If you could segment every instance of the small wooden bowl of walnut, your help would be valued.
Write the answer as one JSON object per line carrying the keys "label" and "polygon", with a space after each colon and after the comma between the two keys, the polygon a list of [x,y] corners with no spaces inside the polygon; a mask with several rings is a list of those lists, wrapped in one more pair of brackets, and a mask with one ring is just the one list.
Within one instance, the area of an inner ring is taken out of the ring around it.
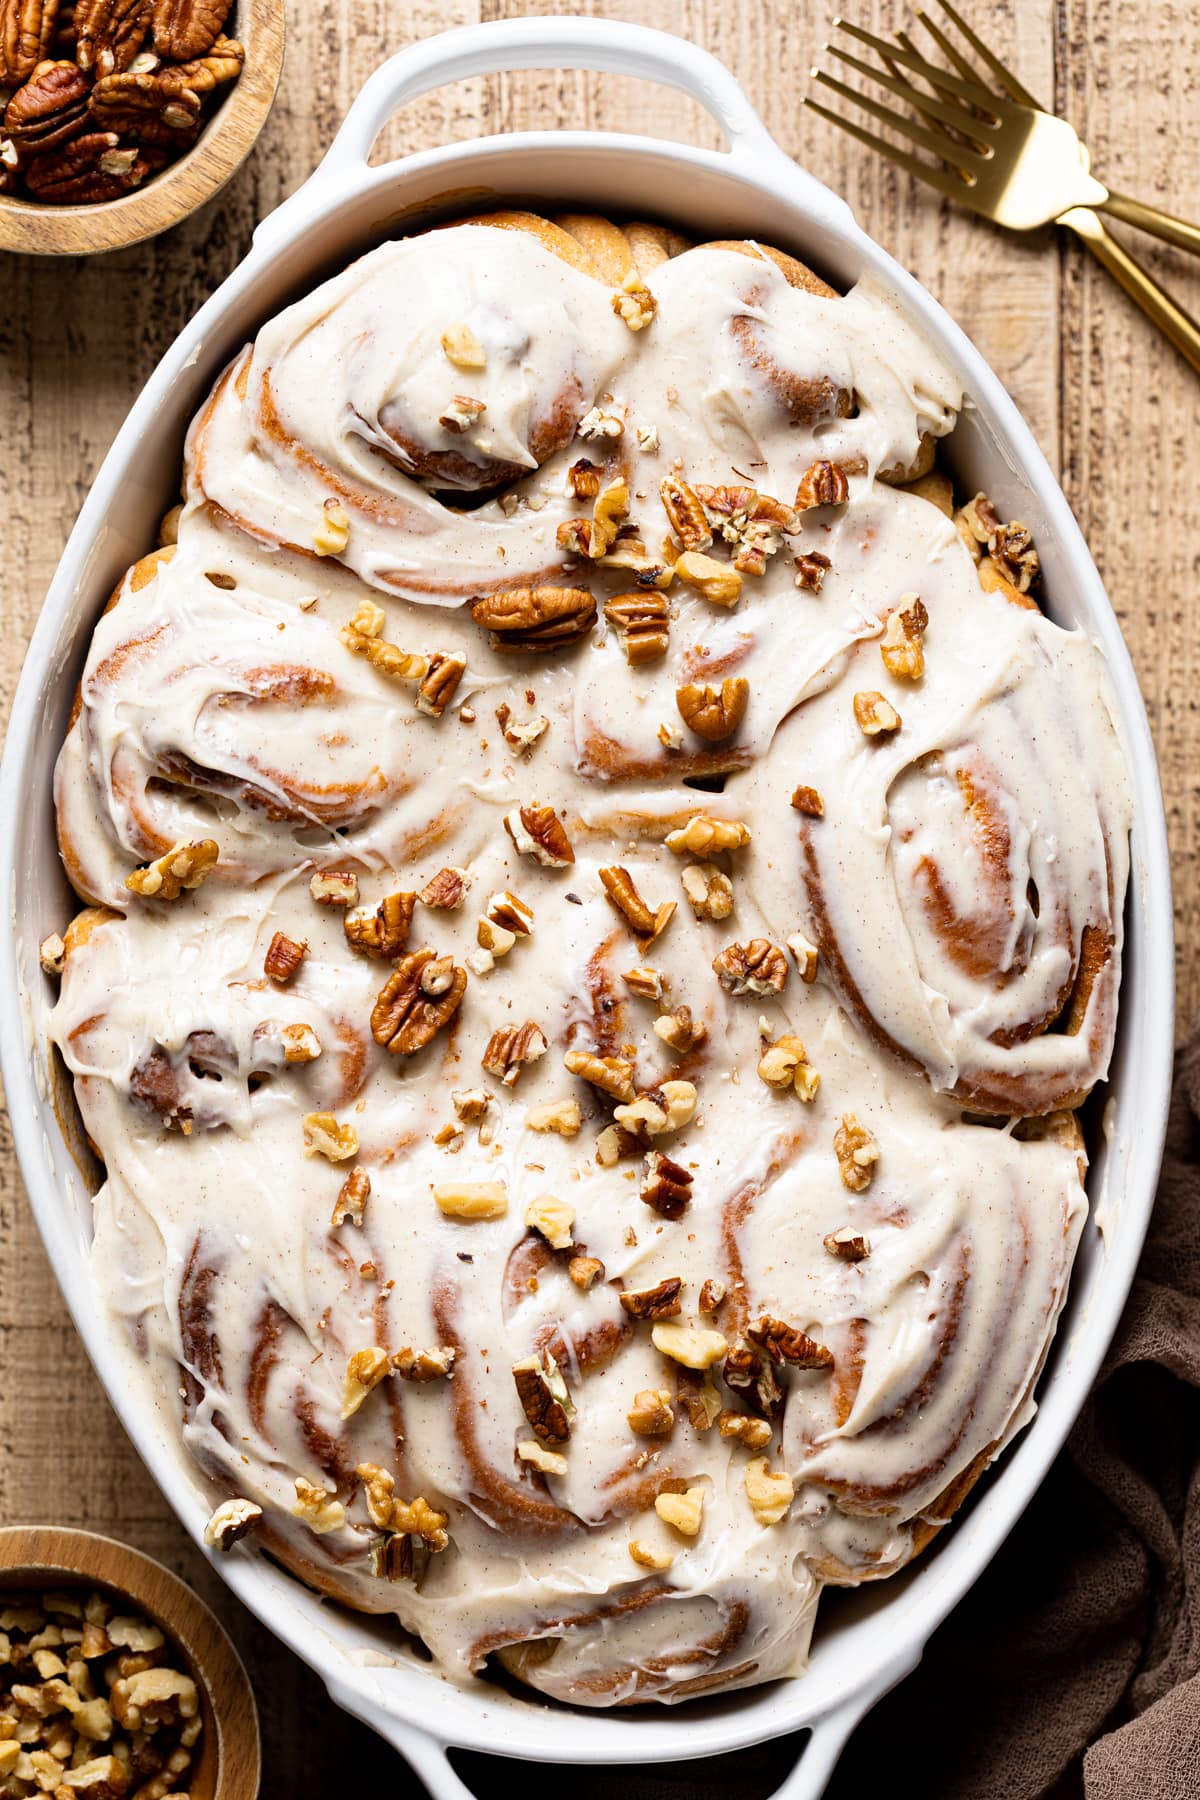
{"label": "small wooden bowl of walnut", "polygon": [[244,1667],[216,1618],[179,1578],[146,1556],[116,1541],[79,1530],[20,1526],[0,1529],[0,1793],[65,1796],[77,1800],[255,1800],[260,1786],[260,1748],[255,1702]]}
{"label": "small wooden bowl of walnut", "polygon": [[175,225],[214,196],[236,171],[257,139],[273,102],[283,59],[284,0],[74,0],[0,0],[0,250],[47,255],[81,255],[114,250],[145,240]]}

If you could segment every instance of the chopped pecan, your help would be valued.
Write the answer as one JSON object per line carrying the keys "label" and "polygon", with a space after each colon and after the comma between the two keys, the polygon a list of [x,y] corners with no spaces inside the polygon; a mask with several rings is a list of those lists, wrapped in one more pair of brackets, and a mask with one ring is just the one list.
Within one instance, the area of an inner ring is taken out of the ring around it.
{"label": "chopped pecan", "polygon": [[[350,516],[336,497],[327,497],[323,502],[312,537],[313,548],[319,557],[336,557],[342,554],[348,545],[350,533]],[[395,672],[387,667],[382,651],[392,651],[397,658],[402,654],[392,646],[381,646],[381,655],[370,659],[387,672]],[[344,631],[342,637],[349,647],[370,654]]]}
{"label": "chopped pecan", "polygon": [[834,1361],[832,1353],[801,1330],[774,1316],[763,1314],[748,1330],[748,1337],[764,1350],[772,1362],[778,1365],[786,1363],[807,1370],[832,1368]]}
{"label": "chopped pecan", "polygon": [[626,1102],[634,1099],[633,1071],[634,1065],[628,1060],[613,1056],[600,1056],[587,1052],[572,1050],[565,1054],[564,1063],[569,1072],[578,1076],[618,1101]]}
{"label": "chopped pecan", "polygon": [[602,469],[586,458],[580,458],[568,469],[568,482],[572,493],[576,498],[593,500],[600,493]]}
{"label": "chopped pecan", "polygon": [[322,905],[345,907],[357,905],[359,895],[357,875],[353,872],[333,869],[317,872],[310,879],[309,890],[312,899]]}
{"label": "chopped pecan", "polygon": [[857,1262],[865,1259],[870,1253],[870,1243],[866,1235],[847,1225],[823,1236],[823,1244],[828,1253],[843,1261]]}
{"label": "chopped pecan", "polygon": [[917,681],[924,675],[923,635],[928,623],[927,610],[918,596],[913,593],[903,596],[898,606],[888,617],[880,645],[881,657],[886,670],[896,678]]}
{"label": "chopped pecan", "polygon": [[853,708],[856,721],[864,735],[869,737],[888,736],[899,730],[902,723],[900,715],[886,698],[878,691],[866,690],[856,692],[853,697]]}
{"label": "chopped pecan", "polygon": [[450,1373],[457,1356],[457,1350],[451,1346],[441,1346],[433,1348],[420,1350],[405,1346],[391,1357],[391,1367],[402,1379],[422,1384],[447,1377]]}
{"label": "chopped pecan", "polygon": [[215,866],[219,857],[219,848],[214,840],[207,839],[189,843],[179,843],[154,862],[134,870],[125,880],[127,890],[146,898],[174,901],[186,890],[193,890],[201,885]]}
{"label": "chopped pecan", "polygon": [[461,906],[466,890],[466,878],[463,870],[455,867],[444,867],[433,877],[420,892],[419,898],[424,905],[433,909],[454,910]]}
{"label": "chopped pecan", "polygon": [[514,939],[527,937],[532,933],[534,918],[532,910],[512,892],[507,890],[490,894],[485,909],[485,917],[488,923],[507,933]]}
{"label": "chopped pecan", "polygon": [[496,717],[506,742],[517,754],[526,754],[539,740],[549,727],[550,721],[543,715],[535,715],[524,721],[514,722],[511,711],[506,702],[496,709]]}
{"label": "chopped pecan", "polygon": [[388,894],[375,910],[360,908],[347,911],[343,918],[344,935],[352,948],[377,960],[395,960],[403,951],[408,939],[417,896],[411,890]]}
{"label": "chopped pecan", "polygon": [[481,1059],[481,1066],[488,1072],[497,1076],[510,1088],[516,1085],[525,1065],[534,1062],[544,1055],[548,1047],[545,1035],[536,1023],[528,1021],[522,1025],[501,1027],[492,1034]]}
{"label": "chopped pecan", "polygon": [[801,477],[797,491],[795,505],[797,511],[802,512],[818,507],[846,504],[849,492],[847,474],[839,464],[825,460],[819,460],[810,465]]}
{"label": "chopped pecan", "polygon": [[787,961],[783,951],[767,939],[755,938],[744,944],[731,944],[713,959],[712,967],[725,991],[736,996],[751,994],[762,996],[780,992],[785,985],[787,974]]}
{"label": "chopped pecan", "polygon": [[522,1409],[538,1440],[551,1446],[568,1442],[574,1410],[564,1378],[553,1356],[547,1351],[541,1359],[535,1355],[526,1358],[513,1365],[512,1371]]}
{"label": "chopped pecan", "polygon": [[605,619],[619,631],[623,651],[628,664],[636,666],[661,658],[669,647],[669,610],[667,601],[659,592],[645,591],[621,594],[604,604]]}
{"label": "chopped pecan", "polygon": [[687,683],[676,688],[676,704],[680,715],[689,729],[706,742],[716,743],[724,741],[738,729],[746,713],[749,697],[749,684],[744,677],[726,677],[718,689],[708,684]]}
{"label": "chopped pecan", "polygon": [[715,1313],[724,1301],[726,1294],[725,1282],[717,1278],[709,1277],[703,1283],[697,1301],[697,1311],[701,1314]]}
{"label": "chopped pecan", "polygon": [[707,519],[704,506],[696,490],[678,476],[669,475],[660,482],[661,499],[672,529],[685,551],[704,551],[712,544],[712,532]]}
{"label": "chopped pecan", "polygon": [[79,68],[103,78],[128,68],[140,49],[150,24],[151,0],[76,0],[74,10],[75,52]]}
{"label": "chopped pecan", "polygon": [[656,1150],[650,1150],[645,1159],[646,1171],[640,1189],[640,1196],[644,1203],[661,1216],[672,1221],[680,1218],[690,1203],[692,1193],[693,1177],[688,1170]]}
{"label": "chopped pecan", "polygon": [[231,9],[232,0],[153,0],[151,22],[153,46],[158,55],[169,62],[182,62],[206,55],[219,38]]}
{"label": "chopped pecan", "polygon": [[576,1255],[569,1259],[567,1273],[574,1285],[586,1291],[604,1277],[605,1270],[603,1262],[594,1256]]}
{"label": "chopped pecan", "polygon": [[636,1289],[625,1288],[619,1295],[620,1306],[629,1316],[639,1320],[657,1321],[672,1318],[678,1315],[682,1309],[680,1296],[683,1283],[681,1277],[669,1277],[648,1288]]}
{"label": "chopped pecan", "polygon": [[662,974],[651,967],[639,966],[623,972],[622,978],[631,992],[640,998],[662,1001],[665,993],[665,983]]}
{"label": "chopped pecan", "polygon": [[862,1192],[871,1184],[880,1152],[876,1140],[853,1113],[845,1113],[834,1135],[834,1149],[843,1184],[852,1192]]}
{"label": "chopped pecan", "polygon": [[791,806],[806,816],[814,818],[824,818],[824,804],[822,795],[816,788],[802,784],[795,788],[791,797]]}
{"label": "chopped pecan", "polygon": [[[620,437],[624,430],[624,422],[618,415],[604,412],[597,406],[593,406],[583,417],[576,428],[576,435],[585,441],[613,440]],[[599,492],[599,481],[594,492]]]}
{"label": "chopped pecan", "polygon": [[371,1031],[376,1042],[393,1054],[407,1056],[425,1047],[458,1010],[466,989],[467,973],[447,958],[437,959],[432,949],[422,949],[403,956],[377,998],[371,1013]]}
{"label": "chopped pecan", "polygon": [[771,1364],[764,1360],[755,1348],[743,1340],[739,1340],[729,1351],[725,1359],[722,1372],[724,1382],[734,1392],[740,1394],[748,1404],[754,1404],[765,1417],[770,1418],[776,1416],[782,1401],[782,1391]]}
{"label": "chopped pecan", "polygon": [[544,867],[559,869],[574,865],[574,851],[565,828],[551,805],[527,805],[511,811],[504,818],[504,825],[518,853],[532,856]]}
{"label": "chopped pecan", "polygon": [[68,142],[86,128],[90,83],[76,64],[68,61],[41,62],[34,75],[11,97],[3,114],[3,132],[22,156],[37,156]]}
{"label": "chopped pecan", "polygon": [[466,660],[461,655],[434,651],[429,658],[427,671],[419,682],[415,703],[418,712],[437,718],[442,717],[455,694],[466,668]]}
{"label": "chopped pecan", "polygon": [[357,1227],[362,1225],[367,1201],[370,1195],[371,1185],[369,1174],[360,1166],[355,1166],[348,1174],[339,1192],[331,1218],[331,1227],[336,1228],[347,1222]]}
{"label": "chopped pecan", "polygon": [[795,584],[800,590],[821,593],[825,576],[831,567],[831,559],[822,552],[799,552],[795,559]]}
{"label": "chopped pecan", "polygon": [[479,598],[472,605],[472,616],[476,623],[490,630],[494,647],[499,650],[516,653],[532,653],[559,648],[575,643],[591,629],[596,619],[596,604],[592,595],[585,589],[547,586],[515,588]]}
{"label": "chopped pecan", "polygon": [[634,933],[646,947],[660,936],[676,911],[676,903],[672,901],[662,902],[653,913],[640,894],[628,870],[620,866],[610,866],[599,869],[599,877],[609,899],[622,914]]}
{"label": "chopped pecan", "polygon": [[655,1019],[653,1028],[657,1037],[672,1050],[682,1055],[688,1054],[700,1047],[707,1040],[707,1029],[703,1022],[695,1019],[689,1006],[681,1005],[670,1013],[661,1014]]}
{"label": "chopped pecan", "polygon": [[60,0],[0,0],[0,87],[17,88],[29,79],[35,69],[48,56],[57,21]]}
{"label": "chopped pecan", "polygon": [[307,943],[294,940],[281,931],[276,931],[271,940],[264,959],[264,973],[270,978],[282,984],[290,981],[299,968],[307,952]]}
{"label": "chopped pecan", "polygon": [[726,851],[744,847],[752,840],[749,830],[742,821],[712,818],[704,814],[696,814],[691,817],[684,826],[671,832],[665,840],[667,849],[678,855],[690,855],[703,858]]}
{"label": "chopped pecan", "polygon": [[413,1540],[410,1536],[394,1532],[388,1532],[373,1540],[370,1545],[371,1573],[374,1578],[391,1582],[414,1579],[416,1569]]}
{"label": "chopped pecan", "polygon": [[485,401],[468,396],[455,394],[445,411],[438,416],[439,425],[457,435],[465,434],[483,416],[487,409]]}

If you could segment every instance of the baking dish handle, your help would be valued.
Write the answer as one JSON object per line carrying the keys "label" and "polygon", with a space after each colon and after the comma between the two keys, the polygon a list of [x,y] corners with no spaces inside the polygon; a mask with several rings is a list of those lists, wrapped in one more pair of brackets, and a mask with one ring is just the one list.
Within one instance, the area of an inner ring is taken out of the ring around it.
{"label": "baking dish handle", "polygon": [[719,60],[689,40],[646,27],[611,19],[566,16],[513,18],[460,28],[419,40],[383,63],[363,86],[325,156],[309,181],[258,228],[256,239],[273,236],[275,223],[294,208],[309,210],[322,191],[357,185],[380,130],[397,110],[437,87],[476,75],[523,68],[579,68],[661,82],[689,94],[719,124],[729,142],[731,162],[784,162],[793,188],[810,210],[842,225],[852,222],[849,206],[791,160],[772,137],[737,80]]}
{"label": "baking dish handle", "polygon": [[[922,1653],[920,1648],[890,1666],[885,1677],[865,1691],[855,1692],[844,1702],[812,1722],[794,1767],[769,1800],[820,1800],[852,1731],[881,1697],[916,1667]],[[420,1778],[432,1800],[478,1800],[450,1763],[449,1746],[420,1728],[389,1714],[381,1718],[376,1712],[369,1720],[402,1754]],[[529,1788],[536,1790],[536,1776],[531,1776]],[[498,1751],[503,1732],[497,1731]],[[687,1764],[675,1765],[686,1771]]]}

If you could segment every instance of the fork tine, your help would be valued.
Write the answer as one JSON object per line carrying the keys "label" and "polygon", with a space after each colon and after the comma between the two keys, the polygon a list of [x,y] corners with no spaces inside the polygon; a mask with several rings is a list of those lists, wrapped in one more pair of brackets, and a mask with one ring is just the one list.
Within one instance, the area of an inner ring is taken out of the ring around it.
{"label": "fork tine", "polygon": [[[933,131],[818,69],[814,78],[855,105],[860,107],[882,123],[903,134],[941,160],[952,162],[956,169],[962,162],[981,170],[985,160],[973,151],[955,143],[942,131]],[[888,86],[886,78],[851,57],[851,62]]]}
{"label": "fork tine", "polygon": [[[813,111],[919,179],[933,186],[948,197],[960,199],[964,197],[965,183],[943,167],[936,167],[897,147],[806,95],[803,103]],[[813,76],[819,75],[819,71],[812,70]]]}
{"label": "fork tine", "polygon": [[[834,21],[834,26],[866,45],[880,55],[888,54],[896,61],[915,72],[941,91],[952,93],[987,112],[998,106],[996,96],[973,80],[952,74],[912,52],[879,37],[850,22],[838,19]],[[916,90],[911,90],[905,98],[920,97]]]}
{"label": "fork tine", "polygon": [[[985,46],[974,31],[947,0],[937,0],[940,7],[1011,99],[1018,103],[1040,110],[1038,103],[1012,72]],[[952,62],[960,74],[969,79],[977,78],[977,72],[954,47],[945,34],[934,24],[923,10],[918,10],[917,17]]]}
{"label": "fork tine", "polygon": [[[923,95],[909,83],[887,74],[834,45],[827,45],[829,53],[894,94],[908,104],[961,131],[967,128],[964,121],[970,118],[961,105],[952,105],[934,96]],[[936,154],[941,154],[950,141],[942,137],[940,146],[936,142],[925,145]],[[854,90],[848,90],[854,99],[861,100],[862,96]],[[984,158],[975,156],[981,167]],[[886,113],[875,116],[895,117]]]}
{"label": "fork tine", "polygon": [[[957,102],[963,116],[963,126],[945,127],[956,143],[969,147],[971,141],[966,131],[976,114],[963,102]],[[896,35],[898,43],[905,49],[916,50],[906,32],[900,30]],[[932,124],[932,115],[926,114],[923,99],[920,105],[914,104],[922,117],[927,117]],[[898,75],[898,67],[888,58],[884,58],[891,73]],[[969,179],[969,172],[964,168],[960,170],[964,180]]]}

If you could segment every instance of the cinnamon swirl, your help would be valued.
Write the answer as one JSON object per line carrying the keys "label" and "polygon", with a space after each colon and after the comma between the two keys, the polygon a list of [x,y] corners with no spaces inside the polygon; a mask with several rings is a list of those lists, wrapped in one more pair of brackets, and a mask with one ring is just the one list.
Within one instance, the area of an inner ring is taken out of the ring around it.
{"label": "cinnamon swirl", "polygon": [[926,1545],[1030,1415],[1086,1213],[1080,1105],[1106,1072],[1115,1025],[1131,805],[1101,658],[1041,612],[1036,546],[978,495],[957,508],[933,454],[963,403],[952,373],[870,282],[843,296],[771,245],[689,242],[663,226],[507,211],[389,241],[267,323],[220,379],[188,435],[183,508],[98,621],[57,773],[58,826],[66,871],[89,908],[44,954],[62,982],[52,1028],[105,1176],[95,1199],[95,1278],[147,1405],[171,1409],[210,1510],[236,1496],[238,1527],[326,1596],[398,1620],[455,1680],[500,1670],[549,1696],[591,1707],[669,1701],[802,1671],[822,1587],[890,1575]]}

